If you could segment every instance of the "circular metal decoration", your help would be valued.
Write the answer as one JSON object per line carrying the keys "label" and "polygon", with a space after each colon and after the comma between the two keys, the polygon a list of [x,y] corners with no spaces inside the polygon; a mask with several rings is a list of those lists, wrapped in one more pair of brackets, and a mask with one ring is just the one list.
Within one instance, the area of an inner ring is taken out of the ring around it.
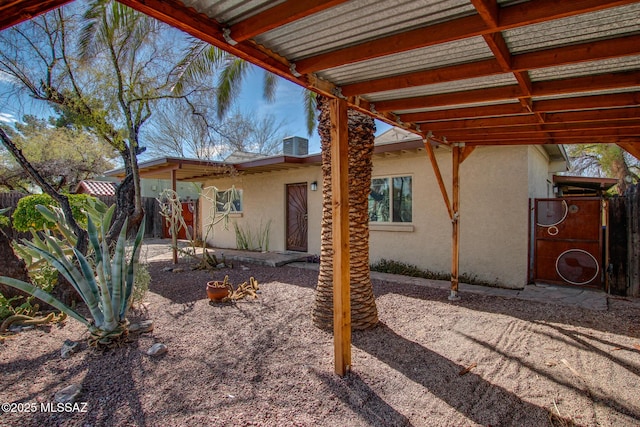
{"label": "circular metal decoration", "polygon": [[568,213],[568,206],[565,200],[546,200],[544,201],[539,201],[537,205],[536,219],[536,223],[538,226],[547,227],[555,226],[561,223],[566,217]]}
{"label": "circular metal decoration", "polygon": [[549,227],[548,227],[547,231],[549,235],[553,236],[557,235],[559,231],[557,227],[555,226],[551,226]]}
{"label": "circular metal decoration", "polygon": [[573,204],[569,206],[569,213],[574,214],[578,212],[579,211],[579,207],[577,205]]}
{"label": "circular metal decoration", "polygon": [[556,261],[556,271],[561,278],[568,283],[575,285],[586,285],[595,279],[599,273],[599,266],[595,257],[587,251],[579,249],[571,249],[560,254]]}

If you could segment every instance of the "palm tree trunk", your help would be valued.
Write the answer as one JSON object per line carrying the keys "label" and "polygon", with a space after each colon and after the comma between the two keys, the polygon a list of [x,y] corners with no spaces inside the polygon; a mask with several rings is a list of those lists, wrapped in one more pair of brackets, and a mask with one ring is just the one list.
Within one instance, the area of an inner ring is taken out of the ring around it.
{"label": "palm tree trunk", "polygon": [[[350,110],[348,114],[349,150],[349,214],[350,236],[350,280],[351,320],[353,329],[369,329],[379,322],[370,276],[369,253],[368,198],[370,188],[375,126],[373,119],[363,114]],[[321,249],[319,274],[312,316],[313,322],[318,328],[327,329],[333,328],[333,270],[331,184],[330,132],[329,103],[326,98],[318,96],[317,103],[319,112],[318,129],[321,138],[323,187],[323,207],[321,227]]]}

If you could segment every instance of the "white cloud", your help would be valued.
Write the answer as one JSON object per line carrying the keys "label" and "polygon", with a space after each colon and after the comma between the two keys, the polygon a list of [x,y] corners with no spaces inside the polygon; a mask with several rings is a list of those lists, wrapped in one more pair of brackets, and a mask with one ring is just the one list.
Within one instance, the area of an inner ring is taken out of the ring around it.
{"label": "white cloud", "polygon": [[13,123],[18,122],[12,114],[4,113],[0,113],[0,122],[9,123]]}

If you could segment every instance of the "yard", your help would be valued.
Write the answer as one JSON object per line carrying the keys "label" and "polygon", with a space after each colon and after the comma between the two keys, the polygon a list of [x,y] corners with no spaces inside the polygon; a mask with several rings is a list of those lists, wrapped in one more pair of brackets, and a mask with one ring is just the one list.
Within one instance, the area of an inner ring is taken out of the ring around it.
{"label": "yard", "polygon": [[[61,326],[42,327],[20,333],[0,344],[1,403],[37,403],[37,412],[0,414],[1,426],[236,426],[247,425],[274,426],[542,426],[546,425],[631,426],[640,424],[640,318],[635,303],[610,297],[607,312],[467,294],[458,303],[450,303],[445,292],[422,286],[373,281],[381,322],[374,330],[353,333],[352,372],[343,379],[333,373],[333,335],[315,328],[310,321],[317,272],[293,267],[272,268],[246,264],[249,269],[235,268],[224,271],[234,284],[255,276],[261,284],[259,299],[211,306],[203,289],[211,274],[187,271],[169,274],[162,269],[170,264],[163,260],[149,263],[153,280],[147,298],[147,311],[139,316],[152,319],[156,329],[133,340],[128,346],[99,354],[82,343],[79,351],[66,360],[59,357],[64,339],[82,340],[85,328],[71,319]],[[55,393],[69,384],[80,384],[83,390],[77,402],[86,402],[86,412],[41,412],[40,403],[52,402]],[[162,356],[150,357],[145,351],[158,341],[167,345],[169,351]]]}

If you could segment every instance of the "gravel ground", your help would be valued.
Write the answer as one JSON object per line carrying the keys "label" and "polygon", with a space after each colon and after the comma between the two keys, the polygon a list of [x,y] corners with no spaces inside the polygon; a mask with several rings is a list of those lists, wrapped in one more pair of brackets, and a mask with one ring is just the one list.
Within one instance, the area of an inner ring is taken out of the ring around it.
{"label": "gravel ground", "polygon": [[[21,332],[0,344],[1,403],[11,403],[9,410],[35,410],[0,414],[1,426],[397,426],[542,426],[547,425],[640,426],[640,315],[626,300],[610,298],[606,312],[468,294],[460,302],[450,303],[442,291],[420,286],[374,281],[381,324],[372,330],[353,333],[352,372],[344,378],[334,375],[332,334],[313,327],[310,316],[317,271],[288,267],[271,268],[247,264],[248,271],[238,267],[216,273],[216,280],[228,273],[233,284],[255,277],[262,284],[259,299],[211,306],[206,298],[205,283],[213,277],[203,271],[165,272],[168,261],[150,262],[153,280],[146,300],[147,308],[132,320],[153,319],[154,332],[141,335],[125,347],[99,354],[82,343],[79,351],[66,360],[59,356],[64,339],[81,340],[85,337],[82,326],[75,321]],[[83,388],[73,412],[53,412],[45,405],[53,401],[56,392],[73,383]],[[155,358],[145,353],[154,343],[165,343],[169,352]]]}

